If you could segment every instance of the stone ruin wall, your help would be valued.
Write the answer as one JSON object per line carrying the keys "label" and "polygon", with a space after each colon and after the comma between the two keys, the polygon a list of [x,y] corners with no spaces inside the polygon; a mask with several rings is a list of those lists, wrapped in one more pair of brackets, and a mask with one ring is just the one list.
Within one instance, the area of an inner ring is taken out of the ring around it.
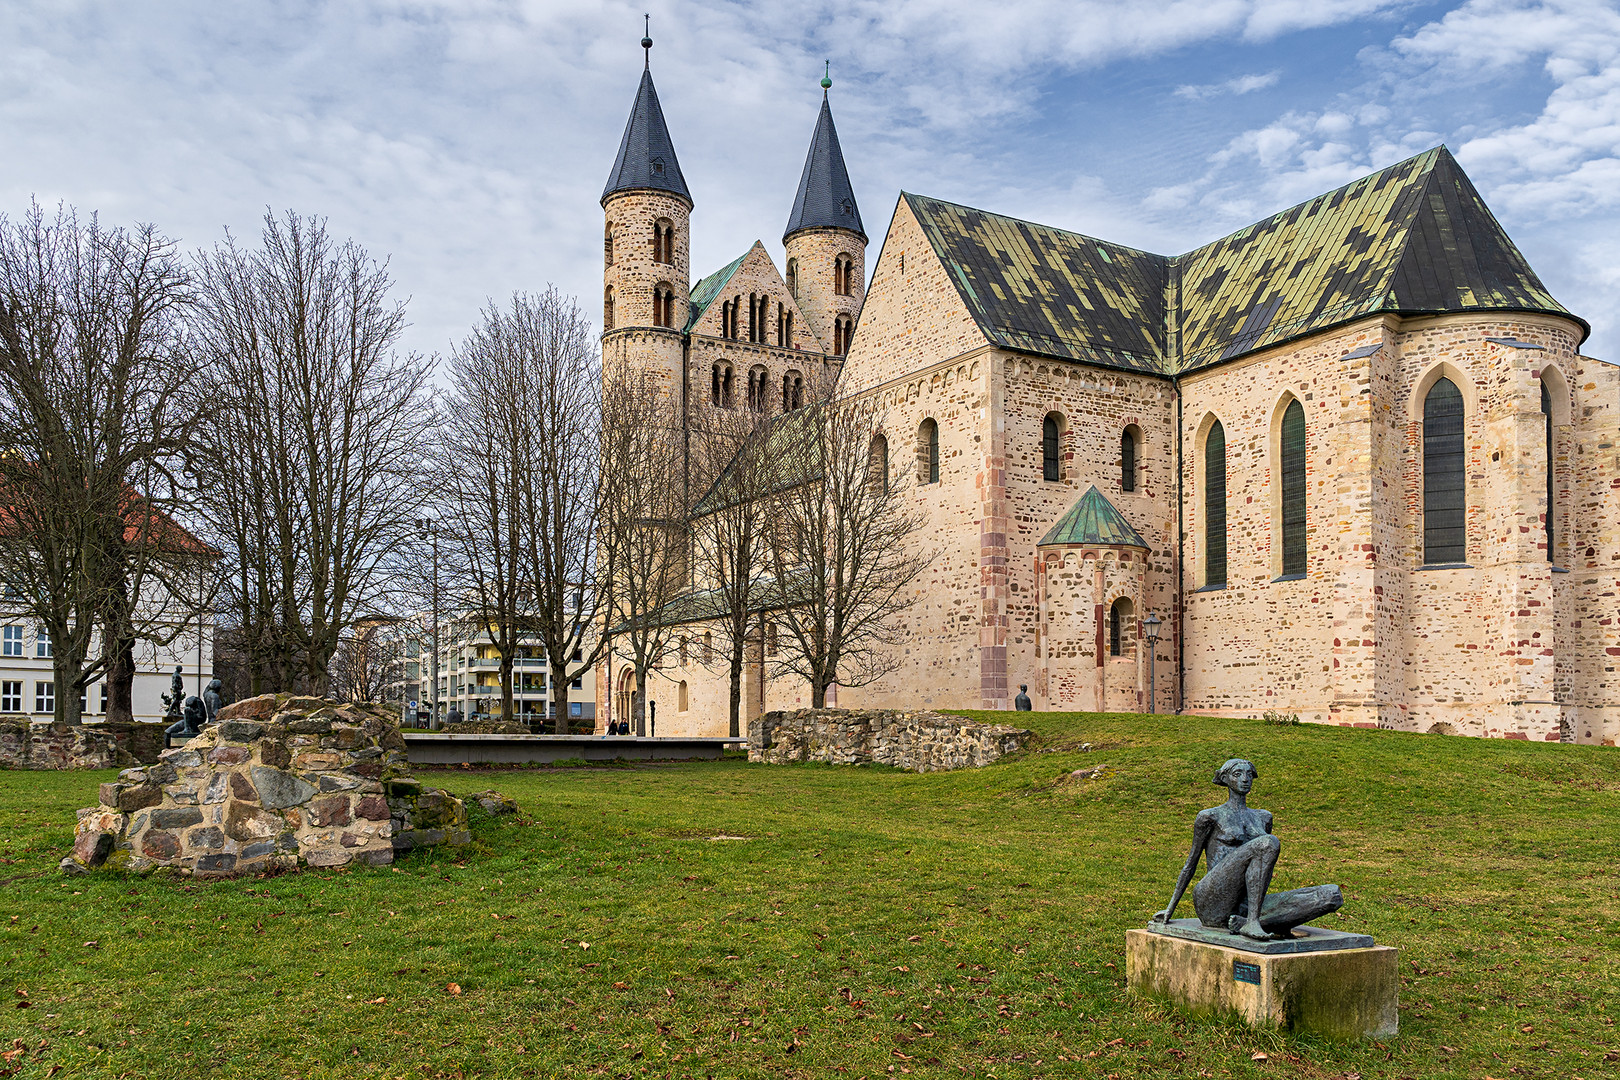
{"label": "stone ruin wall", "polygon": [[773,711],[751,720],[748,726],[749,761],[774,764],[815,761],[838,764],[877,763],[917,772],[929,772],[987,765],[1021,748],[1032,732],[1007,725],[991,725],[930,711],[806,709],[790,711]]}
{"label": "stone ruin wall", "polygon": [[283,694],[257,697],[222,708],[217,721],[183,746],[164,751],[155,765],[123,770],[116,781],[100,785],[100,805],[80,810],[73,852],[63,869],[109,867],[141,872],[163,867],[204,874],[244,873],[297,866],[387,865],[399,853],[419,846],[470,842],[465,804],[445,792],[425,788],[408,775],[408,760],[394,710],[378,705],[348,705]]}
{"label": "stone ruin wall", "polygon": [[164,725],[150,722],[81,724],[73,725],[33,721],[24,718],[0,721],[0,768],[26,770],[95,769],[115,768],[155,762],[164,747]]}

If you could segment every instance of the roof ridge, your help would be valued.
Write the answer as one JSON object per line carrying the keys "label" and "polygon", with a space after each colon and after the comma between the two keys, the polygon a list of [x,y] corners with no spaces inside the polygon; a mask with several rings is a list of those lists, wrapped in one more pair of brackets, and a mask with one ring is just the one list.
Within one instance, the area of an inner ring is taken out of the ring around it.
{"label": "roof ridge", "polygon": [[[688,333],[706,310],[753,250],[751,245],[743,254],[713,273],[699,280],[692,288],[689,294],[689,317],[684,329]],[[707,288],[709,294],[703,295]]]}
{"label": "roof ridge", "polygon": [[945,206],[949,206],[998,219],[1080,238],[1131,253],[1162,259],[1174,258],[1142,248],[1094,236],[1088,233],[987,210],[966,204],[902,190],[900,194],[903,200],[917,199]]}

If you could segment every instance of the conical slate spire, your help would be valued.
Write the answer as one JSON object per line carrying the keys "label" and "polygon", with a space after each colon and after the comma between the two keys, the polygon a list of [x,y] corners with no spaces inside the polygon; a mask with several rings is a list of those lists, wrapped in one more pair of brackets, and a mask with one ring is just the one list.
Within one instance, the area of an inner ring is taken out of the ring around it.
{"label": "conical slate spire", "polygon": [[604,204],[610,196],[618,192],[649,189],[670,192],[691,201],[662,112],[649,68],[644,70],[634,104],[601,200]]}
{"label": "conical slate spire", "polygon": [[866,238],[828,102],[825,96],[783,240],[801,230],[822,227],[836,227],[848,229]]}

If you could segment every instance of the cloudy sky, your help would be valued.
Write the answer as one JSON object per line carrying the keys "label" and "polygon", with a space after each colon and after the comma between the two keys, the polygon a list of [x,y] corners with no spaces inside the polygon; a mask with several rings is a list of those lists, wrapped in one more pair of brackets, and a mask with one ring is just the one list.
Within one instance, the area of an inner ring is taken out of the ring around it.
{"label": "cloudy sky", "polygon": [[333,230],[388,258],[411,315],[409,348],[445,352],[487,299],[554,283],[595,309],[600,289],[600,195],[640,74],[641,13],[653,14],[653,71],[695,204],[693,275],[717,268],[761,238],[781,263],[780,238],[816,115],[823,59],[832,59],[834,113],[875,253],[902,188],[1174,254],[1440,142],[1449,145],[1554,294],[1595,326],[1585,351],[1620,361],[1620,0],[1528,0],[1002,0],[637,1],[347,0],[324,3],[9,1],[0,7],[0,214],[65,201],[117,223],[150,221],[189,246],[215,242],[228,229],[251,238],[266,207],[326,215]]}

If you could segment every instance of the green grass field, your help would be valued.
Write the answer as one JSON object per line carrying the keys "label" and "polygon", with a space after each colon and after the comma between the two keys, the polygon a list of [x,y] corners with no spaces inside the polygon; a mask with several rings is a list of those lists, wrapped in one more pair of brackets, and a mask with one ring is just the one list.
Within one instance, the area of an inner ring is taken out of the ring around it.
{"label": "green grass field", "polygon": [[[1615,750],[1192,718],[1024,713],[1040,734],[1032,749],[985,770],[920,776],[879,768],[753,766],[743,762],[417,774],[461,794],[493,786],[520,801],[519,818],[472,817],[476,844],[460,854],[418,854],[393,867],[204,882],[102,875],[66,880],[54,868],[69,846],[74,808],[91,803],[102,774],[0,772],[1,1075],[81,1077],[284,1076],[945,1077],[1618,1077],[1620,756]],[[1402,950],[1401,1036],[1387,1043],[1342,1045],[1187,1018],[1125,994],[1123,934],[1164,904],[1185,854],[1194,812],[1225,797],[1210,777],[1227,756],[1251,757],[1262,773],[1250,801],[1275,813],[1284,848],[1275,888],[1337,881],[1349,899],[1330,926],[1366,932]],[[1097,780],[1061,781],[1072,769],[1107,764]]]}

